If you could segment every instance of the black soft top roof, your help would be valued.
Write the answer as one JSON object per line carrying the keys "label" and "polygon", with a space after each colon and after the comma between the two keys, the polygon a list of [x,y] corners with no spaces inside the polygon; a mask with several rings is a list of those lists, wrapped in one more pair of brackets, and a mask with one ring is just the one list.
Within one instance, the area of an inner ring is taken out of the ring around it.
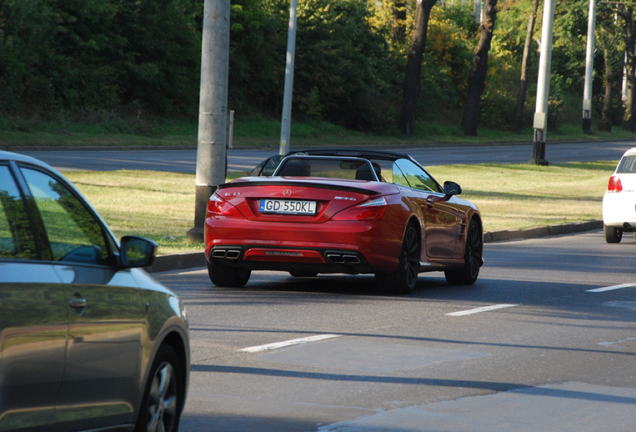
{"label": "black soft top roof", "polygon": [[387,151],[377,150],[355,149],[311,149],[307,150],[290,151],[286,156],[290,156],[300,154],[322,156],[335,156],[358,157],[370,159],[397,160],[396,159],[404,158],[412,160],[410,156],[404,153],[400,153]]}

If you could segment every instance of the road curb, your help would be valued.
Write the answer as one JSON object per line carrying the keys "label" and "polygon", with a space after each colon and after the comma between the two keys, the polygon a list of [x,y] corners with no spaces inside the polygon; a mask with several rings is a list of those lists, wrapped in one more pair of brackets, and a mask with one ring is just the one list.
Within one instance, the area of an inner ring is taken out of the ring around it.
{"label": "road curb", "polygon": [[[549,236],[575,233],[601,229],[603,225],[601,220],[588,221],[561,225],[554,225],[543,227],[537,227],[520,230],[501,230],[484,233],[484,243],[491,243],[512,240],[539,238]],[[157,256],[153,264],[144,270],[150,273],[187,269],[206,266],[205,256],[203,251],[197,251],[195,252],[190,252],[161,255]]]}
{"label": "road curb", "polygon": [[601,229],[603,225],[602,220],[593,220],[582,222],[572,223],[561,225],[554,225],[543,227],[537,227],[520,230],[501,230],[484,233],[484,243],[496,242],[519,239],[530,239],[548,236],[566,234]]}
{"label": "road curb", "polygon": [[156,257],[153,264],[145,269],[149,273],[161,272],[175,270],[199,267],[206,267],[206,262],[204,252],[202,249],[201,251],[169,254],[161,255]]}

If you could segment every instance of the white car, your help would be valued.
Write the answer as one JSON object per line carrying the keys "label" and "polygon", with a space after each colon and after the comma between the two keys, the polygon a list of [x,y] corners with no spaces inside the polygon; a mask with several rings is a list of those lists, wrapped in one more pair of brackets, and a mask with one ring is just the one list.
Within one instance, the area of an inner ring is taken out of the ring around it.
{"label": "white car", "polygon": [[624,153],[613,175],[610,177],[608,187],[603,199],[603,218],[605,239],[607,243],[619,243],[622,238],[623,232],[634,232],[636,238],[636,148],[633,148]]}

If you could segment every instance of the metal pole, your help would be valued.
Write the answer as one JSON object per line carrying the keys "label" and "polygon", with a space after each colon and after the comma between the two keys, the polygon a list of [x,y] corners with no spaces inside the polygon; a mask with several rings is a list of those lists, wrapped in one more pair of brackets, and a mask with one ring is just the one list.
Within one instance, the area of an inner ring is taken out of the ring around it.
{"label": "metal pole", "polygon": [[552,38],[555,4],[555,0],[545,0],[544,5],[543,25],[540,54],[539,71],[536,102],[536,109],[534,119],[534,138],[533,155],[529,163],[541,165],[548,165],[548,162],[545,158],[545,154],[547,123],[551,60]]}
{"label": "metal pole", "polygon": [[210,196],[225,179],[225,172],[227,137],[227,97],[229,58],[230,20],[230,0],[205,0],[204,7],[201,70],[200,100],[196,175],[196,190],[194,228],[188,231],[187,236],[190,240],[202,240],[206,208]]}
{"label": "metal pole", "polygon": [[291,0],[287,49],[285,75],[284,96],[281,128],[280,149],[279,154],[284,155],[288,153],[289,149],[291,122],[292,100],[294,71],[296,28],[298,0]]}
{"label": "metal pole", "polygon": [[590,0],[589,6],[587,44],[586,52],[585,75],[585,80],[583,100],[582,127],[584,133],[591,133],[592,91],[593,69],[594,53],[595,31],[596,0]]}

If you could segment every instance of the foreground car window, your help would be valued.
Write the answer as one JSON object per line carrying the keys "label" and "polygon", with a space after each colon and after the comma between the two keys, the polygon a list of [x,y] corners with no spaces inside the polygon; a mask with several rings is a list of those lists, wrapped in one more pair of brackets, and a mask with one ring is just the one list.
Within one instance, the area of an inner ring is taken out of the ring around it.
{"label": "foreground car window", "polygon": [[[404,185],[403,181],[405,180],[413,188],[427,191],[431,191],[439,193],[441,191],[436,182],[423,170],[411,161],[404,159],[395,161],[395,165],[400,168],[398,172],[405,174],[401,181],[396,181],[396,183]],[[396,176],[396,171],[394,168],[394,179]],[[397,178],[400,178],[399,174]]]}
{"label": "foreground car window", "polygon": [[7,166],[0,166],[0,259],[37,259],[37,253],[32,231],[31,225],[25,210],[24,201],[19,192],[12,176]]}
{"label": "foreground car window", "polygon": [[22,171],[34,198],[47,232],[54,260],[91,264],[106,264],[108,256],[106,244],[102,229],[98,222],[75,195],[68,189],[54,178],[42,172],[23,168]]}

